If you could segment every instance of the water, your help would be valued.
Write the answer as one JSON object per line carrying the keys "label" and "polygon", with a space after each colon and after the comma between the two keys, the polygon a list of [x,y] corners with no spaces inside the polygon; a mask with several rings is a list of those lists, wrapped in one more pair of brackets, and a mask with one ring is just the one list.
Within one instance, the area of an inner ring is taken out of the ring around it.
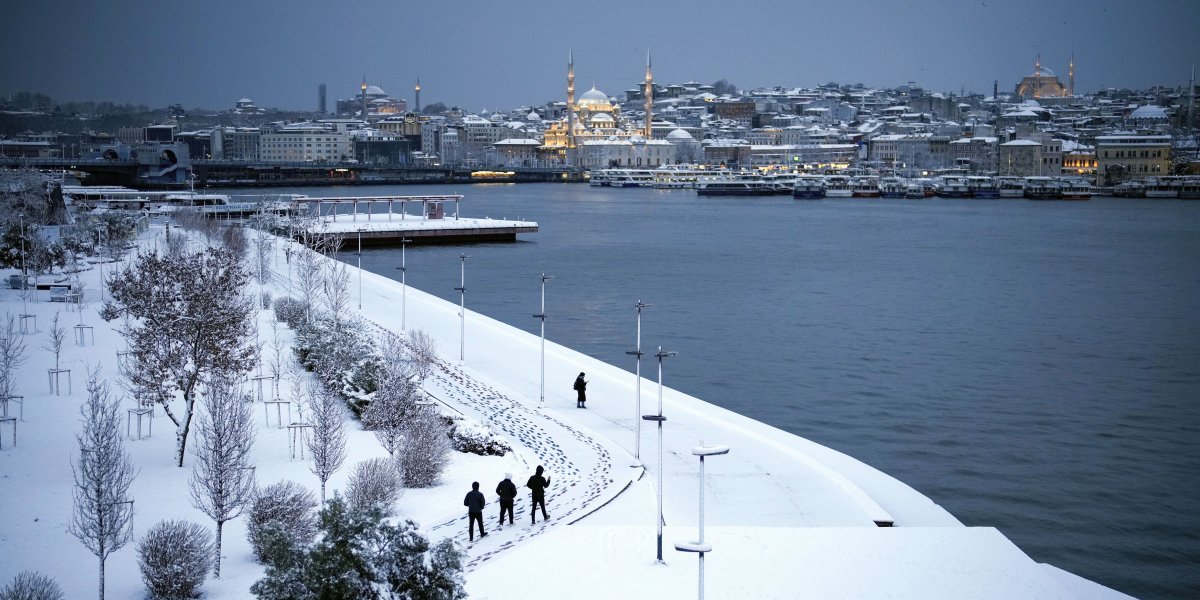
{"label": "water", "polygon": [[[686,190],[613,190],[576,185],[534,184],[291,190],[312,195],[464,193],[464,216],[538,220],[542,230],[514,244],[476,245],[467,250],[468,307],[535,334],[541,272],[554,276],[547,286],[548,338],[632,371],[636,300],[654,305],[643,312],[643,345],[679,351],[666,367],[667,385],[853,455],[913,486],[969,525],[996,526],[1032,557],[1141,598],[1200,597],[1197,443],[1200,434],[1200,202],[1107,199],[1068,203],[1001,200],[793,200],[789,198],[707,198]],[[410,247],[407,283],[456,303],[461,247]],[[364,250],[364,268],[396,278],[400,250]]]}

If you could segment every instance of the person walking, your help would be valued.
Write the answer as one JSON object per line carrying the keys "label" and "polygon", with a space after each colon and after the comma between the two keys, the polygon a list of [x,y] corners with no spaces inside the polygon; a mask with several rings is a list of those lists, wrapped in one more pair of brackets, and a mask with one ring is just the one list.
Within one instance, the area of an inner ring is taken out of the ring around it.
{"label": "person walking", "polygon": [[468,527],[469,539],[473,542],[474,524],[478,522],[478,526],[481,538],[486,536],[483,525],[483,509],[486,503],[485,497],[479,490],[479,482],[472,482],[472,491],[467,493],[463,504],[468,507],[469,522]]}
{"label": "person walking", "polygon": [[499,497],[500,511],[499,527],[503,525],[503,521],[506,511],[509,517],[510,526],[513,524],[513,517],[514,503],[517,492],[516,486],[511,480],[512,476],[511,473],[505,473],[504,480],[499,483],[495,491]]}
{"label": "person walking", "polygon": [[574,382],[573,388],[577,393],[577,408],[586,408],[586,387],[588,382],[584,379],[585,373],[581,372]]}
{"label": "person walking", "polygon": [[545,505],[545,490],[551,480],[547,477],[543,477],[544,468],[538,465],[535,474],[528,479],[526,486],[531,489],[531,513],[532,523],[536,525],[536,510],[540,505],[544,520],[548,520],[548,516]]}

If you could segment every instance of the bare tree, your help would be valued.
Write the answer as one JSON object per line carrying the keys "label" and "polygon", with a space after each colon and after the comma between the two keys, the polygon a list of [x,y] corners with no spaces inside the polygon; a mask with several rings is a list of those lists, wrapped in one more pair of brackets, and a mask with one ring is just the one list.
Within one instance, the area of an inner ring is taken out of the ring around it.
{"label": "bare tree", "polygon": [[216,522],[214,577],[220,578],[222,531],[224,523],[239,516],[243,508],[254,496],[255,482],[250,454],[255,432],[251,412],[252,405],[223,374],[217,374],[207,385],[205,404],[208,413],[201,417],[199,424],[199,439],[196,451],[196,461],[190,483],[192,504]]}
{"label": "bare tree", "polygon": [[402,493],[403,477],[396,461],[390,458],[377,457],[357,463],[350,476],[346,492],[346,499],[352,507],[363,509],[374,507],[382,511],[386,515],[392,514],[393,506]]}
{"label": "bare tree", "polygon": [[312,425],[311,437],[307,440],[307,445],[313,459],[312,471],[321,481],[321,504],[325,502],[326,484],[331,475],[341,467],[346,456],[346,438],[344,429],[345,415],[341,400],[336,394],[323,389],[317,396],[311,407]]}
{"label": "bare tree", "polygon": [[421,392],[413,366],[406,353],[404,343],[394,334],[387,333],[380,339],[381,366],[378,376],[378,389],[362,416],[363,425],[372,431],[390,455],[395,456],[402,443],[404,423],[416,412]]}
{"label": "bare tree", "polygon": [[[6,313],[0,332],[0,398],[6,399],[10,396],[15,395],[18,376],[17,369],[26,362],[26,348],[14,316],[10,313]],[[8,400],[0,400],[1,403]]]}
{"label": "bare tree", "polygon": [[304,303],[305,323],[312,323],[313,299],[317,297],[322,288],[322,281],[319,254],[310,249],[302,249],[298,252],[296,261],[297,273],[297,290],[300,301]]}
{"label": "bare tree", "polygon": [[252,318],[256,310],[242,293],[250,276],[228,250],[216,249],[202,253],[178,256],[142,255],[132,267],[116,273],[107,280],[112,295],[101,311],[101,317],[109,321],[129,313],[136,321],[122,332],[128,340],[131,361],[126,374],[134,386],[144,389],[156,389],[166,384],[183,394],[183,412],[177,416],[171,407],[171,396],[156,398],[176,427],[176,463],[182,468],[190,426],[195,412],[196,388],[203,378],[219,373],[231,376],[251,371],[256,361],[257,348],[252,339]]}
{"label": "bare tree", "polygon": [[71,465],[75,483],[73,511],[69,529],[99,560],[99,598],[103,600],[105,585],[105,561],[111,553],[121,548],[132,539],[133,500],[128,497],[129,488],[136,474],[122,443],[117,401],[109,399],[107,383],[100,380],[98,367],[87,375],[87,398],[81,408],[83,431],[76,434],[80,455]]}
{"label": "bare tree", "polygon": [[55,357],[55,369],[60,369],[60,359],[61,353],[65,339],[66,329],[59,326],[59,314],[57,311],[51,321],[50,327],[47,333],[48,338],[43,344],[42,348],[53,353]]}
{"label": "bare tree", "polygon": [[423,384],[432,373],[434,366],[438,360],[436,342],[425,330],[414,330],[409,333],[407,340],[407,356],[419,384]]}
{"label": "bare tree", "polygon": [[345,312],[350,302],[349,285],[350,277],[348,264],[338,261],[331,261],[322,285],[322,299],[332,321],[332,331],[335,335],[340,333]]}
{"label": "bare tree", "polygon": [[410,487],[430,487],[438,484],[448,461],[447,456],[451,448],[451,443],[446,431],[446,425],[436,411],[427,406],[418,406],[418,410],[410,418],[406,419],[401,428],[403,442],[397,460],[403,469],[405,484]]}

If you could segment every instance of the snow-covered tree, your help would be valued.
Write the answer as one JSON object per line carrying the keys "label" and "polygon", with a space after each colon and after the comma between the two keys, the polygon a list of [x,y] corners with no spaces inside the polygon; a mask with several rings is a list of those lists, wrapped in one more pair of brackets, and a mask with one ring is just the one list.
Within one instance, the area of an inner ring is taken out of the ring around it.
{"label": "snow-covered tree", "polygon": [[109,398],[107,383],[100,380],[98,368],[87,375],[87,396],[81,408],[84,429],[76,435],[80,455],[71,465],[75,483],[73,511],[68,530],[99,558],[99,599],[104,599],[105,562],[110,554],[124,546],[132,537],[133,502],[128,493],[136,472],[122,444],[118,402]]}
{"label": "snow-covered tree", "polygon": [[206,414],[201,417],[199,424],[199,438],[196,450],[196,461],[190,483],[192,504],[216,522],[215,550],[213,563],[215,577],[220,578],[222,531],[224,523],[239,516],[243,508],[254,495],[255,483],[250,455],[254,434],[250,402],[243,398],[228,380],[219,376],[207,385],[205,402]]}
{"label": "snow-covered tree", "polygon": [[451,445],[444,422],[433,408],[426,406],[419,406],[417,411],[404,421],[401,427],[402,443],[397,456],[397,461],[402,467],[405,484],[410,487],[431,487],[438,483],[447,464]]}
{"label": "snow-covered tree", "polygon": [[199,524],[184,521],[164,520],[155,524],[138,543],[138,565],[144,582],[151,598],[169,600],[196,597],[213,560],[212,533]]}
{"label": "snow-covered tree", "polygon": [[18,368],[26,362],[26,348],[18,327],[15,317],[10,313],[6,313],[4,319],[0,324],[0,396],[5,398],[16,395],[18,378]]}
{"label": "snow-covered tree", "polygon": [[59,586],[52,578],[34,571],[22,571],[16,575],[9,584],[0,589],[0,600],[64,600],[65,596]]}
{"label": "snow-covered tree", "polygon": [[361,461],[356,464],[349,478],[346,493],[346,498],[350,505],[357,509],[365,509],[371,507],[379,508],[383,514],[390,515],[402,492],[403,479],[397,462],[390,458],[378,457]]}
{"label": "snow-covered tree", "polygon": [[422,330],[414,330],[409,332],[406,342],[405,354],[411,365],[411,371],[416,376],[418,384],[423,384],[432,373],[437,360],[437,348],[434,339],[426,332]]}
{"label": "snow-covered tree", "polygon": [[247,514],[247,524],[248,538],[257,558],[261,561],[266,562],[270,541],[269,524],[277,524],[279,529],[297,543],[305,545],[310,544],[316,533],[317,527],[315,510],[317,506],[317,502],[310,491],[297,483],[285,480],[274,483],[257,491]]}
{"label": "snow-covered tree", "polygon": [[59,326],[59,313],[56,312],[50,323],[50,326],[47,332],[47,338],[44,342],[42,348],[45,350],[53,353],[55,357],[55,369],[60,368],[60,358],[66,334],[66,328]]}
{"label": "snow-covered tree", "polygon": [[379,441],[391,455],[395,456],[404,435],[403,430],[406,421],[417,411],[418,403],[423,397],[418,380],[418,374],[402,340],[394,334],[386,333],[380,339],[380,368],[377,374],[377,389],[369,405],[363,413],[362,420],[365,427],[373,431]]}
{"label": "snow-covered tree", "polygon": [[218,249],[202,253],[173,256],[143,255],[131,266],[112,275],[107,281],[111,294],[100,314],[107,322],[129,313],[134,319],[131,326],[122,331],[127,339],[130,353],[125,373],[131,384],[140,389],[157,389],[165,383],[182,394],[183,406],[179,415],[172,409],[171,396],[155,398],[176,427],[176,464],[182,468],[189,433],[195,412],[197,387],[203,379],[217,373],[233,375],[248,372],[255,366],[257,348],[252,339],[252,317],[255,309],[242,293],[250,276],[228,250]]}
{"label": "snow-covered tree", "polygon": [[312,428],[311,434],[307,441],[307,445],[313,460],[311,470],[320,480],[321,503],[325,503],[325,489],[329,477],[341,467],[346,456],[346,438],[344,429],[345,415],[341,399],[326,389],[316,396],[310,408]]}

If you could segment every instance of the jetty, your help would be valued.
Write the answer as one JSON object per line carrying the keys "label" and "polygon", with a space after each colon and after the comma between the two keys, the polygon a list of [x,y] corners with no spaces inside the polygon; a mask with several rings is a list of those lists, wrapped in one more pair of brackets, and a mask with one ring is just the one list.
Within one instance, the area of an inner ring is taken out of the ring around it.
{"label": "jetty", "polygon": [[[398,246],[404,243],[447,243],[516,241],[518,233],[533,233],[538,231],[538,222],[528,221],[461,217],[459,211],[462,195],[421,195],[412,196],[296,197],[291,200],[308,209],[300,212],[317,217],[306,229],[307,234],[339,234],[343,236],[343,245],[353,243],[365,246]],[[447,215],[447,205],[452,205],[453,212]],[[413,214],[412,207],[419,207],[419,211]]]}

